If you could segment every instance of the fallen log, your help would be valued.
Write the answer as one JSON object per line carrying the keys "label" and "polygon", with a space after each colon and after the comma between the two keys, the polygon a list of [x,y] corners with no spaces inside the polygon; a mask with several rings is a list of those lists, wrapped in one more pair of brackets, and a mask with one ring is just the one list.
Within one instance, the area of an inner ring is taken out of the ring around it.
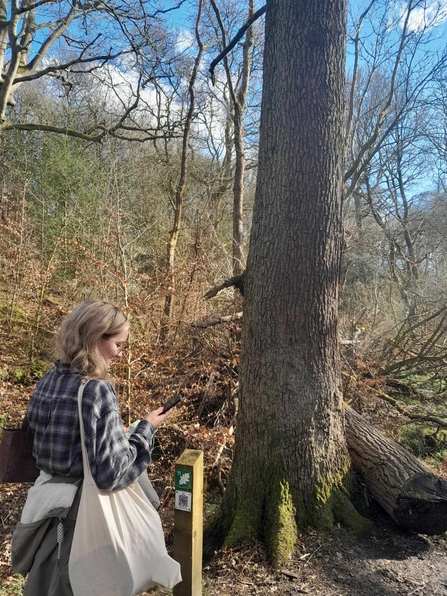
{"label": "fallen log", "polygon": [[348,448],[353,466],[361,475],[368,489],[373,497],[400,527],[413,531],[429,535],[441,534],[447,531],[447,481],[436,475],[413,455],[400,445],[387,438],[350,407],[345,404],[345,429]]}

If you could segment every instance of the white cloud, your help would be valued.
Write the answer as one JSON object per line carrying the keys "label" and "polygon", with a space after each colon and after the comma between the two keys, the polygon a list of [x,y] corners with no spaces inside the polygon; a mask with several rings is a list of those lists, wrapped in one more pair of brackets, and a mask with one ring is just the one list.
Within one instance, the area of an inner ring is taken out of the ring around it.
{"label": "white cloud", "polygon": [[177,37],[176,46],[178,51],[181,52],[187,51],[197,44],[194,35],[190,32],[182,28],[178,33]]}
{"label": "white cloud", "polygon": [[[432,29],[439,26],[447,21],[447,0],[427,0],[419,5],[412,9],[409,16],[408,25],[409,30],[417,33],[425,30]],[[400,22],[402,26],[406,18],[408,9],[408,3],[404,3],[400,9]]]}

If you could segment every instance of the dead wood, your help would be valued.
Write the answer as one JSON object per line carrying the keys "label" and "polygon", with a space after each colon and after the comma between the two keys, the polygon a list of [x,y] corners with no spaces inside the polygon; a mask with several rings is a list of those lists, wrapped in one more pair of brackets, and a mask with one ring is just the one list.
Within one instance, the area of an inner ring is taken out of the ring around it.
{"label": "dead wood", "polygon": [[207,328],[216,325],[229,322],[237,321],[242,319],[242,312],[238,312],[240,313],[235,313],[231,315],[227,315],[204,320],[192,323],[192,327],[199,328]]}
{"label": "dead wood", "polygon": [[406,529],[429,535],[441,534],[447,531],[447,482],[436,475],[413,455],[397,443],[387,438],[347,405],[345,405],[345,427],[347,443],[352,463],[355,469],[360,472],[367,487],[374,498],[399,525]]}

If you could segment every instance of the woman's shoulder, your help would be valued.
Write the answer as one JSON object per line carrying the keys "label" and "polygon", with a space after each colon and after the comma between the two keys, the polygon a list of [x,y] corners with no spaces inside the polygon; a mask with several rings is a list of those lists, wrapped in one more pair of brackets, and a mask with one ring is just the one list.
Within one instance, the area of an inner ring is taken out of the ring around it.
{"label": "woman's shoulder", "polygon": [[34,389],[33,394],[33,398],[46,398],[51,400],[59,397],[68,396],[76,392],[79,385],[79,375],[71,372],[67,365],[67,370],[62,370],[58,361],[54,366],[39,380]]}
{"label": "woman's shoulder", "polygon": [[118,407],[117,395],[113,386],[108,380],[95,378],[87,380],[84,391],[83,398],[84,403],[90,403],[97,416],[102,416],[110,410],[116,410]]}
{"label": "woman's shoulder", "polygon": [[[68,364],[56,362],[54,367],[50,371],[45,374],[35,387],[31,403],[40,405],[47,404],[51,409],[59,401],[76,403],[80,384],[85,382],[81,374],[71,371]],[[111,382],[105,379],[92,378],[86,381],[83,396],[83,412],[90,411],[94,417],[101,417],[109,411],[118,409],[118,402],[115,390]]]}

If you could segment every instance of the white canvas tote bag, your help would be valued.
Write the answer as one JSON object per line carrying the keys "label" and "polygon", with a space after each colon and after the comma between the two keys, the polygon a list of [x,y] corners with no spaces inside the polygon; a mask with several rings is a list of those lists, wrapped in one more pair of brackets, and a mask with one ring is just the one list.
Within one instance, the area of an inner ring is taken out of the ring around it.
{"label": "white canvas tote bag", "polygon": [[158,514],[138,484],[114,491],[101,490],[96,485],[91,474],[85,444],[85,438],[82,414],[82,396],[86,384],[81,384],[78,395],[78,402],[84,471],[84,479],[78,515],[76,522],[69,562],[69,576],[74,596],[135,596],[158,584],[170,589],[181,580],[180,565],[167,554],[161,522]]}

